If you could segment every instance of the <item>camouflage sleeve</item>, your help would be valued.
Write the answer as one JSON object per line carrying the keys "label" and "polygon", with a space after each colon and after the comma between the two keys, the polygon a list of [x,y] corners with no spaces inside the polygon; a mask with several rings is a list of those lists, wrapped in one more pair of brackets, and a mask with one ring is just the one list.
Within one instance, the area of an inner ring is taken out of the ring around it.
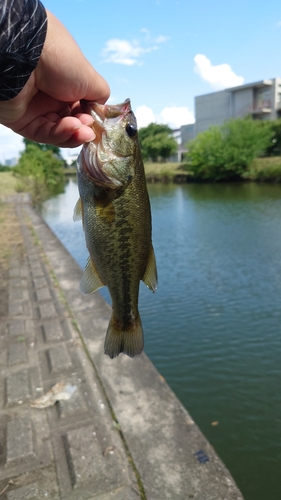
{"label": "camouflage sleeve", "polygon": [[37,64],[45,41],[47,26],[47,18],[45,9],[39,0],[0,0],[0,101],[6,101],[12,99],[21,91]]}

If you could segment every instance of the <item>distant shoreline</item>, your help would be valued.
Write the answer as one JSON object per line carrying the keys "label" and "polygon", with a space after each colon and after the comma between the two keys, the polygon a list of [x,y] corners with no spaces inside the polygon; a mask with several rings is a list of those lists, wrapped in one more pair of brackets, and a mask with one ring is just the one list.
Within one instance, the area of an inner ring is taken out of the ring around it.
{"label": "distant shoreline", "polygon": [[[148,183],[159,183],[157,182],[167,183],[171,182],[177,184],[190,183],[215,182],[211,179],[196,179],[192,172],[188,172],[186,164],[180,163],[151,163],[144,163],[146,179]],[[241,178],[231,179],[225,179],[224,182],[234,181],[233,180],[242,182],[249,181],[262,182],[281,183],[281,157],[267,157],[255,159],[250,167]],[[67,177],[76,175],[76,169],[73,167],[67,167],[64,172]]]}

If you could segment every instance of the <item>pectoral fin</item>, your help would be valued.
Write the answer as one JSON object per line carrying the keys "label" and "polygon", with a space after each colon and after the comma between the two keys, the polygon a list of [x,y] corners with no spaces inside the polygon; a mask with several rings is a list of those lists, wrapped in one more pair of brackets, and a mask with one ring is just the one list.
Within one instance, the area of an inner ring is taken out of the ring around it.
{"label": "pectoral fin", "polygon": [[146,270],[142,279],[142,280],[146,285],[151,290],[154,292],[156,291],[158,282],[157,273],[156,261],[153,247],[151,244],[151,247],[147,265]]}
{"label": "pectoral fin", "polygon": [[96,291],[97,290],[105,285],[102,281],[91,258],[92,257],[89,257],[82,276],[80,284],[80,291],[84,294],[89,294]]}
{"label": "pectoral fin", "polygon": [[77,221],[82,220],[83,212],[83,208],[81,198],[79,198],[74,208],[73,219],[75,221]]}

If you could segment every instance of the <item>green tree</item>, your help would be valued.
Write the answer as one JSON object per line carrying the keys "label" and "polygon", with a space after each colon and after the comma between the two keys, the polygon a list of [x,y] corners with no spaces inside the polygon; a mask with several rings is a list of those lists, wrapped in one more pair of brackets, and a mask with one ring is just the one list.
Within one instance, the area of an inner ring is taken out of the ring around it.
{"label": "green tree", "polygon": [[18,164],[13,170],[14,174],[18,177],[20,186],[19,189],[26,191],[30,191],[34,202],[38,202],[52,194],[62,191],[64,177],[63,166],[63,161],[58,158],[50,149],[45,150],[36,144],[30,141],[26,144],[26,148],[19,158]]}
{"label": "green tree", "polygon": [[265,156],[281,156],[281,119],[265,122],[270,128],[272,132],[272,136],[271,141],[269,147],[267,147],[265,152]]}
{"label": "green tree", "polygon": [[35,146],[43,151],[50,151],[60,159],[63,160],[62,156],[61,155],[60,148],[57,146],[48,144],[38,143],[32,141],[28,139],[24,138],[23,141],[25,145],[25,149],[27,149],[30,145],[34,145]]}
{"label": "green tree", "polygon": [[211,127],[206,131],[198,135],[194,140],[189,142],[187,146],[188,151],[187,155],[188,169],[194,173],[196,178],[215,180],[214,181],[238,178],[246,171],[254,159],[263,153],[270,144],[272,133],[270,127],[263,122],[256,120],[247,117],[247,118],[231,120],[225,123],[221,126],[215,126]]}
{"label": "green tree", "polygon": [[167,125],[163,125],[154,123],[152,123],[146,127],[139,130],[139,137],[142,155],[144,160],[146,161],[150,159],[155,162],[160,158],[164,161],[177,151],[177,143],[171,135],[172,131]]}

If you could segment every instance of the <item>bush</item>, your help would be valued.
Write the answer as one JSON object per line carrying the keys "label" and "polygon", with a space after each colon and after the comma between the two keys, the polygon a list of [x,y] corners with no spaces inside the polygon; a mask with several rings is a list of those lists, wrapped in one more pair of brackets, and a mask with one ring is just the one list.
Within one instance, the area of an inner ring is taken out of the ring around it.
{"label": "bush", "polygon": [[143,159],[146,161],[150,159],[154,162],[157,162],[160,157],[162,161],[167,159],[174,154],[177,150],[177,143],[171,135],[172,131],[167,125],[164,125],[153,123],[139,130],[139,137],[142,155]]}
{"label": "bush", "polygon": [[19,180],[18,190],[27,191],[31,192],[32,196],[34,202],[39,202],[51,195],[62,191],[64,177],[63,166],[63,161],[56,157],[51,150],[43,150],[35,144],[32,143],[27,145],[19,160],[18,165],[13,170],[13,171]]}
{"label": "bush", "polygon": [[227,121],[221,126],[213,126],[206,131],[198,135],[194,140],[189,142],[187,146],[188,150],[187,156],[188,168],[193,173],[196,178],[216,181],[225,180],[229,180],[241,177],[255,158],[262,154],[270,144],[273,134],[269,122],[264,122],[253,120],[248,118]]}
{"label": "bush", "polygon": [[259,158],[255,159],[243,176],[245,179],[263,182],[272,182],[281,183],[281,157],[271,156],[273,157],[267,157]]}
{"label": "bush", "polygon": [[266,148],[265,155],[268,156],[281,156],[281,119],[280,119],[272,121],[268,122],[267,122],[271,129],[272,133],[272,139],[271,139],[269,147]]}

